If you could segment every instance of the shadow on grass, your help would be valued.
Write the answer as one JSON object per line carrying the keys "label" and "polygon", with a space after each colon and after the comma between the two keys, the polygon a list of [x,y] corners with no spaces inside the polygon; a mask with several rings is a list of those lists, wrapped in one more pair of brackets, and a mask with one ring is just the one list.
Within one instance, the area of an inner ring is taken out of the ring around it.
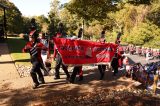
{"label": "shadow on grass", "polygon": [[7,42],[9,49],[10,53],[22,53],[22,48],[25,46],[26,42],[24,39],[17,37],[11,37],[13,38],[9,38],[8,37]]}

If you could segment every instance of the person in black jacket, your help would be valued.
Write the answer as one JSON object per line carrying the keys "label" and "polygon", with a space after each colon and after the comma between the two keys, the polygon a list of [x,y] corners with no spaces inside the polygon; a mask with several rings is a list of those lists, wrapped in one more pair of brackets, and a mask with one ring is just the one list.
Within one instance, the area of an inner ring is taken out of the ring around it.
{"label": "person in black jacket", "polygon": [[118,54],[116,52],[115,55],[112,60],[111,64],[112,68],[114,71],[113,76],[116,76],[118,72],[118,65],[119,67],[118,62]]}

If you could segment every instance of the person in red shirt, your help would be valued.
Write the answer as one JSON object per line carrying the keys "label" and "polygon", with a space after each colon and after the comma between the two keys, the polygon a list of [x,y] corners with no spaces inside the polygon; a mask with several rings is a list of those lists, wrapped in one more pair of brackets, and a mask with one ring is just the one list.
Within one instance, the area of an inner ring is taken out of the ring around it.
{"label": "person in red shirt", "polygon": [[[70,75],[68,71],[68,66],[66,66],[63,62],[59,52],[58,51],[56,46],[54,44],[54,52],[53,57],[56,61],[55,68],[55,74],[53,75],[55,75],[54,79],[57,80],[55,79],[60,79],[60,74],[59,69],[60,71],[60,66],[62,66],[62,68],[64,71],[67,77],[66,80],[69,80],[70,79]],[[64,37],[63,36],[59,31],[56,35],[57,39],[58,38]],[[52,39],[51,41],[53,41]],[[54,38],[54,37],[53,36],[53,38]]]}
{"label": "person in red shirt", "polygon": [[[43,62],[41,56],[41,50],[45,50],[47,49],[43,44],[38,41],[38,34],[36,32],[36,30],[33,34],[33,35],[28,36],[30,37],[30,41],[28,42],[27,43],[23,49],[21,50],[24,52],[29,52],[30,54],[31,59],[32,67],[30,74],[34,83],[33,89],[37,88],[39,85],[45,83],[43,75],[40,69],[42,66]],[[38,79],[37,77],[38,74]]]}

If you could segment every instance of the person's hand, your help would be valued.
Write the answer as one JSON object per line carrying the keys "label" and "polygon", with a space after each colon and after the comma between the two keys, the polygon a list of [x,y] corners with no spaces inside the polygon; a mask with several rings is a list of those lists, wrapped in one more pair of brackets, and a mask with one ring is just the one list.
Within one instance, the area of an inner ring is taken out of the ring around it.
{"label": "person's hand", "polygon": [[32,47],[28,45],[24,47],[26,48],[24,49],[31,49]]}

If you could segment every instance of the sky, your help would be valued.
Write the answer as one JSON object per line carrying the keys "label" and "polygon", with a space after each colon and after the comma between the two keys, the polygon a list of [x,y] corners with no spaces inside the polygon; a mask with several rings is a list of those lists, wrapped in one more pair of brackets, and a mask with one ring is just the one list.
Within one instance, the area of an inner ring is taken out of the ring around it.
{"label": "sky", "polygon": [[[49,11],[50,11],[50,4],[51,0],[8,0],[13,3],[14,3],[16,7],[20,10],[23,16],[34,16],[43,15],[47,16]],[[68,2],[67,1],[67,0],[58,0],[62,3]]]}

